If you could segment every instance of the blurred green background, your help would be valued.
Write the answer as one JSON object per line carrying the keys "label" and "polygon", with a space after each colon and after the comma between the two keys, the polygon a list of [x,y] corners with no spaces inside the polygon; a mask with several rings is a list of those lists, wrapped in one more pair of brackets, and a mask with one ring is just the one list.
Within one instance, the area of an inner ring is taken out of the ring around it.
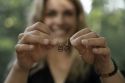
{"label": "blurred green background", "polygon": [[[90,28],[94,31],[100,34],[106,38],[108,42],[109,47],[111,48],[111,52],[112,56],[116,61],[118,65],[121,70],[125,70],[125,66],[124,68],[125,62],[125,13],[125,8],[116,8],[113,10],[109,10],[109,8],[105,6],[110,0],[93,0],[92,7],[92,9],[90,13],[86,15],[87,22]],[[28,12],[30,8],[31,0],[0,0],[0,83],[4,82],[3,81],[3,77],[6,70],[7,65],[11,59],[14,52],[15,48],[14,48],[17,41],[18,34],[22,32],[26,26],[26,20],[27,16],[26,15]],[[125,0],[117,0],[119,1],[123,1],[124,6],[125,4]],[[109,6],[110,8],[114,6],[116,5],[111,5]],[[113,0],[112,2],[114,2]]]}

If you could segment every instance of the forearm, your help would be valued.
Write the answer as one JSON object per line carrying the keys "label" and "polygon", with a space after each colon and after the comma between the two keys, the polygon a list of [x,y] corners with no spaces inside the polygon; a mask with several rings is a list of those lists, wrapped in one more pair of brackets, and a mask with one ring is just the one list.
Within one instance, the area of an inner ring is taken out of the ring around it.
{"label": "forearm", "polygon": [[118,67],[113,59],[109,61],[109,65],[107,64],[106,63],[107,67],[101,68],[105,70],[103,70],[104,74],[103,72],[101,76],[100,74],[100,78],[102,82],[103,83],[125,83],[125,79],[121,72],[118,70]]}
{"label": "forearm", "polygon": [[114,75],[110,77],[105,78],[101,77],[100,78],[102,83],[125,83],[125,79],[121,73],[120,71],[116,71],[118,72]]}
{"label": "forearm", "polygon": [[20,68],[16,66],[13,66],[7,77],[8,78],[6,78],[4,83],[27,83],[28,73],[28,71],[23,70]]}

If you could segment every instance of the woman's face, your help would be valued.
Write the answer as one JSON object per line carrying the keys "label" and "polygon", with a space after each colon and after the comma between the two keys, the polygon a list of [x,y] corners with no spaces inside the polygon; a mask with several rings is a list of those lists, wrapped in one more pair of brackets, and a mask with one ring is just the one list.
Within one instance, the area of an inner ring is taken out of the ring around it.
{"label": "woman's face", "polygon": [[44,23],[49,27],[51,31],[51,35],[56,39],[60,39],[64,41],[71,36],[72,36],[77,29],[76,27],[77,23],[77,17],[75,7],[69,0],[48,0],[46,4],[44,16]]}

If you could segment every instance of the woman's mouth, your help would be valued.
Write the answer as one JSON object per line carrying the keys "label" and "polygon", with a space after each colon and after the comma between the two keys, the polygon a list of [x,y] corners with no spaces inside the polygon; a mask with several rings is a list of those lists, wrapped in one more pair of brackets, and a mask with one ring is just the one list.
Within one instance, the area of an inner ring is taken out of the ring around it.
{"label": "woman's mouth", "polygon": [[56,29],[58,30],[54,30],[55,35],[59,36],[63,36],[67,34],[66,33],[67,31],[60,29]]}
{"label": "woman's mouth", "polygon": [[52,34],[56,35],[54,36],[60,36],[58,37],[65,36],[68,32],[69,31],[68,28],[56,28],[52,29]]}
{"label": "woman's mouth", "polygon": [[64,43],[68,40],[66,39],[70,37],[68,35],[69,29],[68,27],[62,27],[64,28],[60,27],[62,28],[58,27],[53,27],[55,28],[51,28],[51,32],[52,30],[51,34],[52,38],[53,38],[54,42],[59,43]]}

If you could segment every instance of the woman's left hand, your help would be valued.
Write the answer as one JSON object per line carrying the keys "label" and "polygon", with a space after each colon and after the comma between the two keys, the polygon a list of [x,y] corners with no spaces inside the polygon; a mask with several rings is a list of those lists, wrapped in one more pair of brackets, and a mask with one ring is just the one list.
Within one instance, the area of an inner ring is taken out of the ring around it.
{"label": "woman's left hand", "polygon": [[98,71],[96,72],[103,73],[109,73],[113,71],[114,67],[114,66],[111,59],[110,54],[110,50],[107,45],[106,42],[105,38],[103,37],[101,37],[94,32],[93,32],[88,28],[84,28],[86,29],[83,29],[79,31],[70,38],[70,41],[72,45],[73,46],[77,49],[81,56],[84,61],[89,64],[93,64],[95,68]]}

